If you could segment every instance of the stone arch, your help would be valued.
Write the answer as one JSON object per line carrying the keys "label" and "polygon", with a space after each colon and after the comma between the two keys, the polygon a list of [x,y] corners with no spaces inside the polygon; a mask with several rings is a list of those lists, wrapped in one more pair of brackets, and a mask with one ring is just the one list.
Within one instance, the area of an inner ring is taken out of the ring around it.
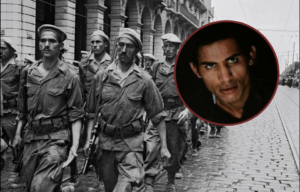
{"label": "stone arch", "polygon": [[167,20],[165,27],[165,34],[168,33],[172,33],[171,26],[171,24],[169,20]]}
{"label": "stone arch", "polygon": [[139,23],[139,18],[138,7],[136,1],[137,0],[128,0],[126,4],[125,12],[125,16],[127,16],[126,20],[125,18],[125,24],[124,22],[125,27],[127,27],[131,28],[135,30],[140,34],[141,26],[142,26],[140,22]]}
{"label": "stone arch", "polygon": [[152,53],[153,47],[152,49],[153,43],[153,31],[151,28],[151,22],[152,24],[151,18],[151,14],[149,9],[146,5],[143,10],[141,20],[142,24],[141,39],[143,43],[143,51],[146,53]]}
{"label": "stone arch", "polygon": [[127,17],[125,16],[126,2],[125,0],[110,0],[110,9],[111,11],[109,15],[111,23],[110,30],[110,52],[112,53],[114,48],[115,40],[118,36],[120,29],[120,28],[124,27],[124,24],[125,20]]}
{"label": "stone arch", "polygon": [[162,19],[160,15],[158,15],[155,17],[154,24],[154,30],[155,30],[153,42],[153,49],[152,51],[154,55],[156,58],[161,60],[163,59],[162,42],[161,37],[163,34],[163,30]]}

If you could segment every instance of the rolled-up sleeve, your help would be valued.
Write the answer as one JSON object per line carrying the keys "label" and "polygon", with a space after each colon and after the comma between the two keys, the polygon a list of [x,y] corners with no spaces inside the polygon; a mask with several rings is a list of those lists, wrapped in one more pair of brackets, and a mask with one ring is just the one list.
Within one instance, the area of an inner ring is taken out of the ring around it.
{"label": "rolled-up sleeve", "polygon": [[80,80],[78,75],[74,75],[71,80],[68,88],[69,90],[68,101],[67,101],[69,109],[69,121],[72,122],[77,121],[75,120],[81,119],[83,118],[85,113],[84,109],[84,105],[82,96],[82,92]]}
{"label": "rolled-up sleeve", "polygon": [[152,80],[150,78],[147,83],[147,87],[145,91],[144,98],[145,105],[145,109],[152,122],[155,126],[168,115],[164,111],[164,107],[163,100],[160,93],[158,89]]}
{"label": "rolled-up sleeve", "polygon": [[27,89],[26,85],[27,79],[28,69],[27,67],[23,69],[20,76],[20,82],[18,98],[18,113],[19,111],[18,118],[21,120],[26,120],[27,118],[28,113],[27,102],[28,97],[27,96]]}

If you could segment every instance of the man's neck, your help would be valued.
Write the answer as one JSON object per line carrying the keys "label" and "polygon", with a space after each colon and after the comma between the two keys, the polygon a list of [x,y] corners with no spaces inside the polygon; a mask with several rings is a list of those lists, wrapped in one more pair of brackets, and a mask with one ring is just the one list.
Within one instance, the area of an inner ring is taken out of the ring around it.
{"label": "man's neck", "polygon": [[55,59],[51,58],[43,58],[43,65],[46,71],[47,70],[48,71],[52,69],[53,67],[58,61],[59,60],[57,56]]}
{"label": "man's neck", "polygon": [[102,60],[105,54],[105,51],[101,52],[103,53],[94,53],[94,58],[98,64],[99,63],[102,61]]}
{"label": "man's neck", "polygon": [[7,63],[8,65],[9,61],[14,57],[11,57],[11,58],[7,60],[3,60],[3,58],[1,62],[2,62],[2,67],[5,67]]}
{"label": "man's neck", "polygon": [[132,65],[136,65],[132,62],[134,61],[132,61],[128,63],[123,63],[119,61],[117,67],[118,68],[119,68],[122,73],[126,73],[130,68]]}
{"label": "man's neck", "polygon": [[175,61],[176,57],[172,57],[174,58],[166,58],[166,62],[168,65],[172,65]]}

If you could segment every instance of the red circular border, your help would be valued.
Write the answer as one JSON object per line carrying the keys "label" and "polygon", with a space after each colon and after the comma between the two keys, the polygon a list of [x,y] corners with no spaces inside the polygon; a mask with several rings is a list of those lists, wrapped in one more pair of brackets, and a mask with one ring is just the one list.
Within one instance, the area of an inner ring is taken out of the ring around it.
{"label": "red circular border", "polygon": [[[178,94],[180,98],[184,104],[189,110],[191,112],[197,117],[205,121],[216,125],[227,126],[238,125],[249,121],[256,117],[260,114],[268,107],[270,103],[273,99],[277,91],[279,80],[279,66],[277,56],[272,46],[266,37],[257,30],[251,26],[247,24],[241,22],[229,20],[224,20],[220,21],[212,22],[201,27],[194,31],[184,42],[181,46],[177,54],[174,69],[174,77],[176,89]],[[275,89],[271,98],[264,108],[255,115],[252,117],[244,121],[236,123],[230,124],[222,124],[210,121],[201,117],[188,107],[188,106],[183,99],[180,93],[178,88],[176,76],[177,62],[182,49],[187,41],[196,33],[200,30],[211,25],[217,24],[218,23],[233,23],[243,25],[251,29],[260,35],[268,44],[272,51],[276,61],[277,67],[277,80]]]}

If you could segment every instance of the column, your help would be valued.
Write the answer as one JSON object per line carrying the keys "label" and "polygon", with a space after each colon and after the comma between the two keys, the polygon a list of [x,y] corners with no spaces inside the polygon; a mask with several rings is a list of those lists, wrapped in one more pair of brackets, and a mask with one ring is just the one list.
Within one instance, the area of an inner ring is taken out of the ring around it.
{"label": "column", "polygon": [[149,53],[153,54],[153,36],[155,32],[155,30],[153,29],[143,29],[143,52],[145,53]]}
{"label": "column", "polygon": [[99,0],[95,0],[93,1],[89,1],[87,5],[86,3],[85,6],[87,10],[87,21],[86,42],[86,50],[90,50],[91,49],[91,45],[90,41],[91,39],[91,35],[93,32],[94,31],[100,29],[98,30],[103,30],[104,26],[104,11],[108,8],[101,4]]}
{"label": "column", "polygon": [[2,0],[1,3],[1,37],[7,37],[11,38],[15,45],[17,50],[18,56],[17,60],[22,61],[27,54],[31,54],[34,58],[35,52],[35,34],[36,30],[35,27],[36,21],[35,16],[36,2],[29,0],[18,1]]}
{"label": "column", "polygon": [[55,8],[55,25],[58,27],[62,28],[67,34],[67,40],[66,40],[69,45],[70,48],[68,52],[64,54],[64,56],[65,60],[69,62],[73,62],[74,58],[74,50],[75,42],[74,44],[75,38],[75,14],[76,8],[75,10],[76,3],[75,5],[75,0],[56,0],[55,3],[56,7]]}

